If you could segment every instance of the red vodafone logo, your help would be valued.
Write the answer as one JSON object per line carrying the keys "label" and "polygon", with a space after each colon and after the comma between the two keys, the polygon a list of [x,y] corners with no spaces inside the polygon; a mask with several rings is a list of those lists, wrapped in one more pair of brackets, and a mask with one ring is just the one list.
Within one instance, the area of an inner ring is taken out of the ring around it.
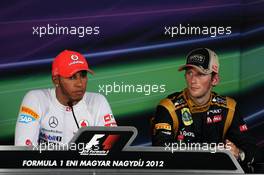
{"label": "red vodafone logo", "polygon": [[32,143],[30,139],[27,139],[25,142],[26,145],[28,146],[32,146]]}
{"label": "red vodafone logo", "polygon": [[74,62],[75,61],[79,59],[77,55],[73,54],[72,56],[71,54],[71,58]]}
{"label": "red vodafone logo", "polygon": [[88,121],[86,120],[82,120],[79,122],[79,126],[82,127],[87,127],[88,125]]}

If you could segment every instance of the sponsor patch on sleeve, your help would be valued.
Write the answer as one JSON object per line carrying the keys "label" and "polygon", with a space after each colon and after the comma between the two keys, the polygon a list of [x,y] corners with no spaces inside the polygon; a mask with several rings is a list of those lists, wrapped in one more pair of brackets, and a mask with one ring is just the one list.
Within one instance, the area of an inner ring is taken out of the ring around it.
{"label": "sponsor patch on sleeve", "polygon": [[109,127],[113,126],[117,126],[117,125],[112,114],[107,114],[103,117],[104,119],[105,125],[103,125]]}
{"label": "sponsor patch on sleeve", "polygon": [[34,122],[37,118],[38,120],[39,116],[36,112],[29,108],[25,106],[22,106],[20,111],[19,120],[20,123],[25,123],[28,124],[26,123]]}
{"label": "sponsor patch on sleeve", "polygon": [[35,121],[35,117],[34,119],[32,116],[24,114],[20,114],[19,117],[19,122],[21,123],[25,123],[25,124]]}
{"label": "sponsor patch on sleeve", "polygon": [[21,110],[20,112],[31,116],[36,119],[40,118],[39,117],[39,115],[33,110],[25,106],[23,106],[22,105]]}
{"label": "sponsor patch on sleeve", "polygon": [[156,124],[155,125],[155,129],[157,130],[162,129],[166,130],[171,131],[171,125],[167,123],[158,123]]}
{"label": "sponsor patch on sleeve", "polygon": [[245,124],[243,125],[241,125],[239,126],[240,132],[244,132],[248,130],[247,125]]}
{"label": "sponsor patch on sleeve", "polygon": [[104,116],[104,120],[106,123],[112,121],[113,119],[113,115],[111,114],[107,114]]}

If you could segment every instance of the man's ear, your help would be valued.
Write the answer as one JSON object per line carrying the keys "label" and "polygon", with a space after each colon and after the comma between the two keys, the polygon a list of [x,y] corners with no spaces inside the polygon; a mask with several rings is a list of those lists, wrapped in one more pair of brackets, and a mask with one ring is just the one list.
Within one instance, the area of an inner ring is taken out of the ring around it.
{"label": "man's ear", "polygon": [[52,76],[52,80],[54,85],[56,86],[54,87],[58,87],[59,85],[59,76]]}
{"label": "man's ear", "polygon": [[219,84],[220,80],[219,74],[213,74],[212,81],[212,86],[215,86]]}

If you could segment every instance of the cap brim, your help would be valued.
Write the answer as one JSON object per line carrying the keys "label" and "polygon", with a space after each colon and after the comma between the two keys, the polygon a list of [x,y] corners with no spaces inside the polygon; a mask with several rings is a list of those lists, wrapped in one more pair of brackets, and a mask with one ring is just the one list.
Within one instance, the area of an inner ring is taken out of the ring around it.
{"label": "cap brim", "polygon": [[71,75],[71,76],[80,71],[86,71],[93,75],[94,73],[94,71],[90,69],[81,69],[74,71]]}
{"label": "cap brim", "polygon": [[185,68],[190,68],[191,67],[197,69],[200,73],[205,74],[209,74],[213,72],[211,71],[206,71],[198,66],[191,64],[185,64],[187,65],[183,65],[178,68],[178,71],[181,71],[187,69]]}
{"label": "cap brim", "polygon": [[60,75],[63,77],[67,78],[72,76],[76,73],[80,71],[86,71],[93,75],[94,73],[94,71],[90,69],[80,69],[76,70],[72,72],[66,76],[67,75]]}
{"label": "cap brim", "polygon": [[92,73],[90,74],[94,75],[94,71],[90,69],[88,69],[87,72]]}

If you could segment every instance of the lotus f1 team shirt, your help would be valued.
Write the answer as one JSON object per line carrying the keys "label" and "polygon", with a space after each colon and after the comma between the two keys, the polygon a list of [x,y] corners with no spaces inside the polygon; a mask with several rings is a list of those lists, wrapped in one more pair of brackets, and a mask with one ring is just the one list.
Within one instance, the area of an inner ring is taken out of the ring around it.
{"label": "lotus f1 team shirt", "polygon": [[[67,144],[72,139],[74,135],[78,130],[77,124],[74,119],[72,111],[70,107],[62,105],[56,98],[55,89],[43,89],[39,90],[33,90],[28,92],[25,96],[22,102],[19,113],[16,125],[15,138],[15,145],[37,145],[43,142],[56,143],[60,143]],[[74,113],[80,129],[82,127],[97,126],[116,126],[116,122],[113,115],[110,107],[107,101],[104,96],[97,93],[92,93],[86,92],[81,100],[77,104],[73,106]]]}

